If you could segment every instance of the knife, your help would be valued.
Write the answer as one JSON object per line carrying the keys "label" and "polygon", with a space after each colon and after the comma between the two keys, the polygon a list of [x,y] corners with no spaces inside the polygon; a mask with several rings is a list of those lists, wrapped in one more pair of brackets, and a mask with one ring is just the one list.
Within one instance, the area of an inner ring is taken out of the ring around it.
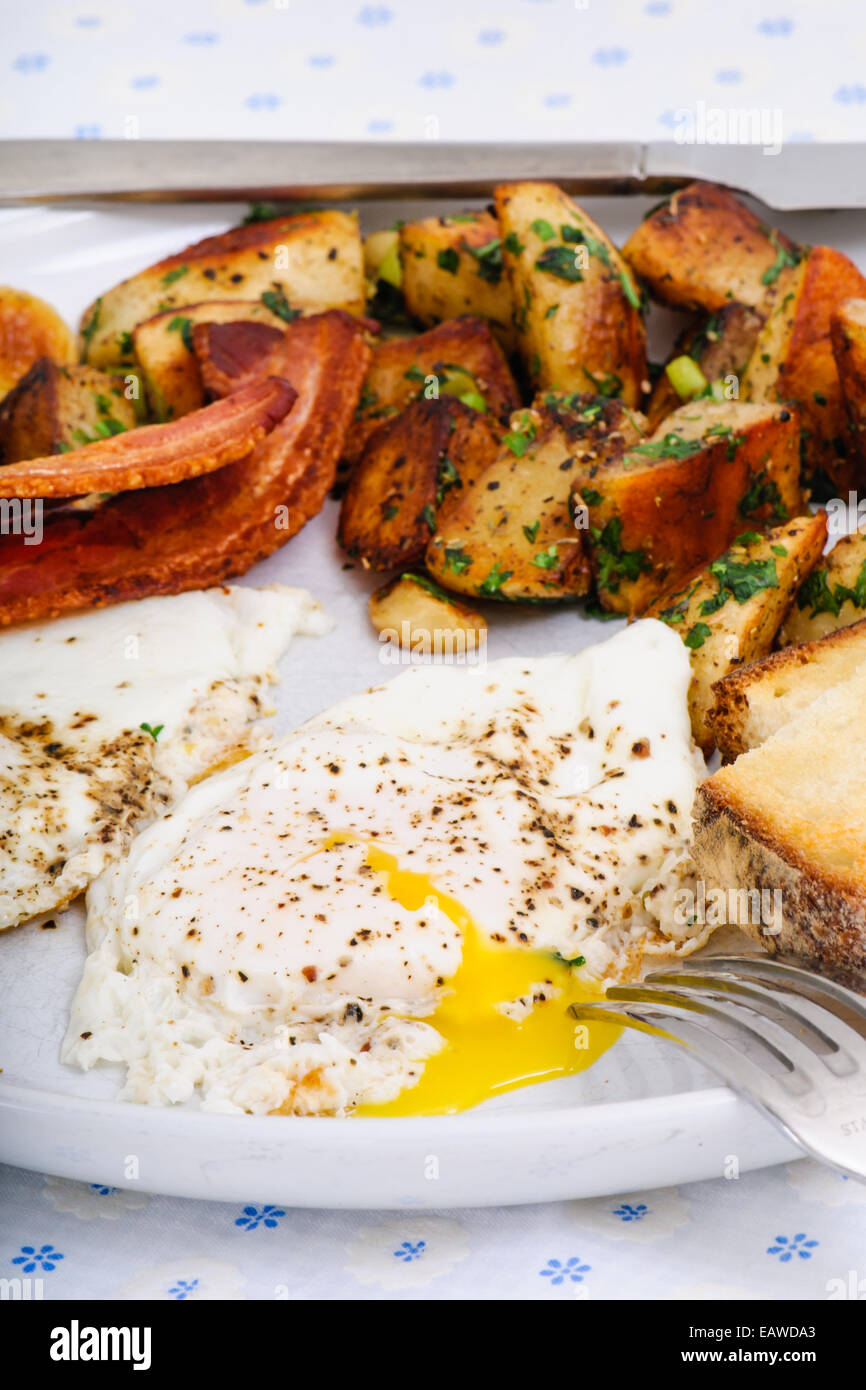
{"label": "knife", "polygon": [[25,203],[176,202],[308,199],[339,201],[389,197],[489,195],[497,183],[525,179],[551,179],[574,194],[665,194],[697,178],[719,182],[754,196],[769,207],[783,211],[866,207],[866,161],[862,145],[791,143],[772,153],[772,147],[667,142],[525,143],[370,142],[0,140],[0,207]]}

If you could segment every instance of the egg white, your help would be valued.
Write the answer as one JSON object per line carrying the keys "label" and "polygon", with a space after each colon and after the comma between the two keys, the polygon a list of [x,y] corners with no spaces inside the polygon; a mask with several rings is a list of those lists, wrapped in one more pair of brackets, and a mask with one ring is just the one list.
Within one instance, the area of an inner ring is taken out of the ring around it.
{"label": "egg white", "polygon": [[148,599],[11,629],[0,634],[0,929],[67,903],[121,851],[135,824],[178,800],[192,780],[242,744],[252,721],[266,712],[264,696],[275,666],[294,634],[326,631],[330,623],[306,591],[277,586],[267,589],[223,588]]}
{"label": "egg white", "polygon": [[686,700],[691,667],[680,639],[660,622],[643,621],[579,655],[505,660],[474,668],[439,666],[411,669],[380,688],[343,701],[268,750],[192,788],[180,805],[136,837],[127,855],[92,883],[88,896],[88,960],[74,1003],[63,1059],[87,1068],[104,1059],[127,1064],[126,1098],[151,1104],[184,1101],[200,1089],[206,1109],[341,1114],[361,1101],[386,1102],[412,1081],[443,1040],[425,1021],[461,960],[462,934],[432,896],[414,912],[393,899],[365,856],[374,844],[458,902],[489,939],[584,960],[593,979],[633,977],[645,952],[687,952],[700,943],[692,928],[674,924],[670,896],[692,872],[687,854],[691,804],[704,763],[691,742]]}

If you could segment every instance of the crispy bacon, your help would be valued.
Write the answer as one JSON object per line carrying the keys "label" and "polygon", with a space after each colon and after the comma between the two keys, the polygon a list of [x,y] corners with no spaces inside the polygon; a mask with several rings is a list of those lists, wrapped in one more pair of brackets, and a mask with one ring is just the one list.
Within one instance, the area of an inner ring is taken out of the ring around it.
{"label": "crispy bacon", "polygon": [[298,394],[286,381],[274,376],[248,384],[225,399],[169,423],[139,427],[62,454],[16,462],[0,467],[0,497],[37,498],[72,497],[94,492],[123,492],[172,483],[217,470],[247,456],[290,410]]}
{"label": "crispy bacon", "polygon": [[270,370],[270,359],[282,345],[286,333],[269,325],[249,320],[227,324],[205,323],[196,324],[193,329],[193,348],[198,361],[204,387],[208,396],[221,398],[260,377],[264,370]]}
{"label": "crispy bacon", "polygon": [[369,357],[362,324],[340,309],[296,320],[286,331],[281,363],[299,396],[292,410],[250,456],[210,474],[171,485],[120,495],[95,512],[47,516],[41,545],[25,545],[26,536],[0,536],[0,625],[56,615],[70,610],[214,585],[240,574],[282,545],[319,511],[333,482],[344,437],[358,400]]}

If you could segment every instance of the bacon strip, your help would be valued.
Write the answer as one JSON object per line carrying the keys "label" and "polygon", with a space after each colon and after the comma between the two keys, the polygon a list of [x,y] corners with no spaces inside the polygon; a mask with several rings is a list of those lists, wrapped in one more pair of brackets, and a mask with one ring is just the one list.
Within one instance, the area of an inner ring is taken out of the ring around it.
{"label": "bacon strip", "polygon": [[36,498],[72,497],[94,492],[123,492],[176,482],[220,469],[248,455],[289,412],[298,394],[285,380],[272,376],[243,387],[225,399],[169,423],[140,427],[63,454],[17,462],[0,467],[0,498]]}
{"label": "bacon strip", "polygon": [[319,511],[334,480],[344,438],[358,401],[370,354],[362,324],[341,310],[300,318],[286,329],[283,365],[299,396],[291,412],[249,456],[208,475],[167,486],[121,494],[96,511],[46,514],[41,545],[25,544],[26,536],[0,535],[0,625],[53,616],[76,609],[214,585],[241,574],[282,545]]}

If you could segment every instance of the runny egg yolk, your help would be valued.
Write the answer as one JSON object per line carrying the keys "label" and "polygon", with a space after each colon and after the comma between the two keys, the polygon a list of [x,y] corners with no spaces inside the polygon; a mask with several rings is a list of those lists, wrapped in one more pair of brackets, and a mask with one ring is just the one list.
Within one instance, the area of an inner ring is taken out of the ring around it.
{"label": "runny egg yolk", "polygon": [[[387,893],[408,911],[418,911],[431,900],[463,932],[462,960],[435,1011],[424,1019],[445,1038],[445,1047],[426,1061],[420,1080],[387,1103],[360,1106],[357,1113],[366,1116],[431,1115],[458,1112],[510,1089],[583,1071],[614,1043],[622,1029],[605,1023],[579,1024],[567,1013],[570,1003],[600,997],[600,990],[582,981],[569,963],[546,952],[490,942],[456,900],[437,890],[429,875],[402,870],[395,857],[374,845],[368,846],[367,863],[382,876]],[[537,1000],[527,1012],[513,1019],[496,1007],[519,999]]]}

